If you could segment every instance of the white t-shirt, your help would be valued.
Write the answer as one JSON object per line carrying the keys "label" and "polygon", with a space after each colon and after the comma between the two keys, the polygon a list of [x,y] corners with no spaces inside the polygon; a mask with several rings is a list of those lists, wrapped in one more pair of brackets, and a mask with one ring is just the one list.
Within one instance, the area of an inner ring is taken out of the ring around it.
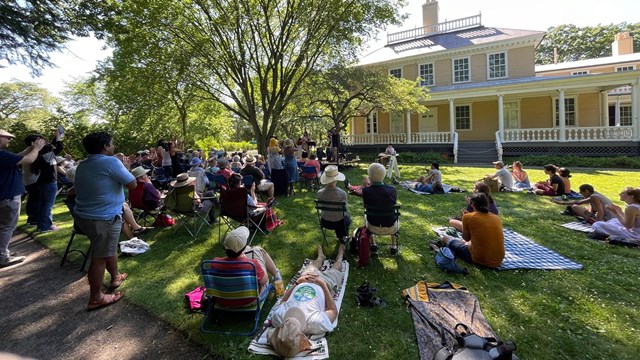
{"label": "white t-shirt", "polygon": [[512,188],[513,186],[513,179],[511,174],[507,168],[505,167],[504,167],[500,169],[493,175],[497,176],[501,185],[507,188]]}
{"label": "white t-shirt", "polygon": [[428,174],[428,176],[434,175],[433,176],[431,179],[431,183],[433,184],[437,182],[440,183],[442,183],[442,174],[440,170],[436,169],[431,169]]}
{"label": "white t-shirt", "polygon": [[290,296],[286,302],[278,306],[274,311],[272,317],[272,323],[274,327],[281,325],[284,319],[284,315],[291,307],[297,307],[304,313],[306,321],[306,325],[303,331],[306,335],[322,334],[332,331],[335,327],[331,322],[325,312],[325,298],[324,293],[321,287],[315,284],[309,283],[301,283],[294,288]]}

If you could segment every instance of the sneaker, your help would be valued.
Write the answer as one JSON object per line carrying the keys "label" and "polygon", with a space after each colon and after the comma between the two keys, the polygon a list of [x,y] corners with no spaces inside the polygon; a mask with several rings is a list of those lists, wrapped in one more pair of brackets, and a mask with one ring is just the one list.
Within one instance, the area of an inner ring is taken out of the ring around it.
{"label": "sneaker", "polygon": [[370,247],[370,253],[373,255],[377,255],[378,251],[378,246],[375,244],[371,244]]}
{"label": "sneaker", "polygon": [[60,230],[60,228],[54,224],[49,229],[43,230],[39,230],[40,233],[44,233],[53,232]]}
{"label": "sneaker", "polygon": [[347,177],[346,179],[345,177],[344,182],[345,188],[348,189],[350,188],[350,183]]}
{"label": "sneaker", "polygon": [[390,249],[390,253],[392,256],[396,256],[398,253],[398,247],[396,246],[391,246]]}
{"label": "sneaker", "polygon": [[3,259],[0,260],[0,268],[9,266],[14,265],[20,263],[21,263],[27,258],[24,256],[10,256],[10,257]]}

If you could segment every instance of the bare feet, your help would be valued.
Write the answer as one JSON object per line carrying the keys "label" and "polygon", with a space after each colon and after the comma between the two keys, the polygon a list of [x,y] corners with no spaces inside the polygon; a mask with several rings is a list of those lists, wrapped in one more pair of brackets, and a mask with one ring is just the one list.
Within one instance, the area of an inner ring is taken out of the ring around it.
{"label": "bare feet", "polygon": [[322,247],[319,243],[317,246],[317,251],[318,255],[317,259],[322,263],[326,258],[325,254],[323,252]]}

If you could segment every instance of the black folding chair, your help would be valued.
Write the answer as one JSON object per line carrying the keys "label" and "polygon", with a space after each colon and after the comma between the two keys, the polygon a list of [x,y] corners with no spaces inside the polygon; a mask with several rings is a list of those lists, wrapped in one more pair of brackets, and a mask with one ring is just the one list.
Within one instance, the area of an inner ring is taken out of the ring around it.
{"label": "black folding chair", "polygon": [[90,255],[91,249],[91,243],[85,251],[77,248],[72,248],[73,241],[76,235],[87,236],[82,231],[75,223],[75,215],[74,211],[75,205],[75,196],[69,196],[62,202],[64,202],[73,218],[74,218],[74,222],[71,235],[68,244],[64,253],[62,259],[60,266],[63,266],[67,258],[68,254],[73,252],[77,252],[81,254],[83,258],[83,262],[80,271],[84,271]]}
{"label": "black folding chair", "polygon": [[[323,235],[325,245],[329,246],[326,237],[326,229],[328,229],[323,226],[321,214],[326,211],[331,212],[340,212],[344,220],[345,231],[348,235],[349,231],[349,226],[346,220],[348,217],[347,203],[343,202],[322,201],[316,199],[315,202],[315,208],[317,211],[318,220],[321,231]],[[335,230],[334,228],[330,230]]]}

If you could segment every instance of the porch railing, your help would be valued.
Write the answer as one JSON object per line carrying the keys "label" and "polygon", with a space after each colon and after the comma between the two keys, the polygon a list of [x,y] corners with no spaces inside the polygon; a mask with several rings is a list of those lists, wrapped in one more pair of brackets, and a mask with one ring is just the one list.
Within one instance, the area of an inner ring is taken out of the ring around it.
{"label": "porch railing", "polygon": [[[633,135],[633,126],[616,126],[614,127],[570,127],[565,129],[565,137],[567,142],[611,140],[631,140]],[[527,128],[525,129],[514,129],[504,130],[504,134],[502,142],[555,142],[559,141],[559,128]]]}
{"label": "porch railing", "polygon": [[[346,135],[342,137],[343,143],[346,145],[359,145],[392,144],[402,144],[407,143],[407,137],[405,133],[399,134],[368,134]],[[450,132],[427,132],[425,133],[411,133],[411,144],[450,144],[452,141]]]}

